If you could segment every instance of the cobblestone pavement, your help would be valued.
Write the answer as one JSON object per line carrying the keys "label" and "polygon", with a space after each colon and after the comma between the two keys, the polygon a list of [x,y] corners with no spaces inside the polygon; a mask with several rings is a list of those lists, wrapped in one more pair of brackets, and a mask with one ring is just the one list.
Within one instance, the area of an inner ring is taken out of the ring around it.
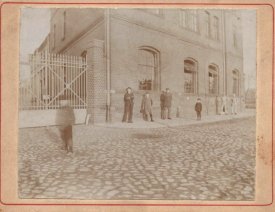
{"label": "cobblestone pavement", "polygon": [[150,129],[126,129],[80,126],[74,127],[74,154],[65,153],[58,131],[55,127],[26,129],[20,129],[19,136],[19,198],[62,198],[85,199],[181,199],[188,200],[192,199],[203,200],[254,200],[255,156],[255,117],[247,118],[216,123],[187,126]]}

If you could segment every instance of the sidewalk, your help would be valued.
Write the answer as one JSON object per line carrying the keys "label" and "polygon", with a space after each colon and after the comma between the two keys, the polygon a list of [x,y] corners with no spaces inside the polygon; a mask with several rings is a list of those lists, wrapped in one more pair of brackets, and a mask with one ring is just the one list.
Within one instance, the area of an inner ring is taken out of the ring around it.
{"label": "sidewalk", "polygon": [[95,126],[100,127],[121,128],[156,128],[167,127],[184,126],[198,124],[214,123],[215,122],[226,121],[230,120],[239,119],[255,116],[256,115],[256,111],[252,109],[248,109],[243,112],[236,115],[219,115],[203,116],[201,121],[196,121],[196,117],[176,118],[163,120],[159,118],[155,118],[153,122],[149,122],[145,121],[140,118],[136,118],[134,119],[134,123],[125,123],[119,122],[105,123],[95,124]]}

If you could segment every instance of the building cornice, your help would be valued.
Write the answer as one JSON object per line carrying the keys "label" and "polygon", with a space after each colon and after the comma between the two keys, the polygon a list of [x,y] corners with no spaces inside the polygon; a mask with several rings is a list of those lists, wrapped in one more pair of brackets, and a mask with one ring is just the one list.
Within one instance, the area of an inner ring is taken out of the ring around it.
{"label": "building cornice", "polygon": [[72,48],[77,42],[88,34],[93,31],[98,27],[103,24],[104,18],[104,16],[102,16],[96,20],[85,29],[82,31],[72,39],[62,48],[57,52],[60,53],[61,53]]}
{"label": "building cornice", "polygon": [[150,30],[159,32],[171,37],[173,37],[184,42],[194,45],[202,47],[206,49],[211,49],[218,52],[222,52],[222,48],[218,49],[219,48],[214,48],[209,45],[206,45],[202,43],[194,41],[194,40],[187,39],[182,36],[176,35],[176,34],[164,29],[160,29],[156,27],[147,23],[145,24],[137,22],[139,21],[134,21],[127,18],[123,16],[116,14],[112,14],[112,18],[114,18],[121,21],[125,22],[129,24],[133,24]]}

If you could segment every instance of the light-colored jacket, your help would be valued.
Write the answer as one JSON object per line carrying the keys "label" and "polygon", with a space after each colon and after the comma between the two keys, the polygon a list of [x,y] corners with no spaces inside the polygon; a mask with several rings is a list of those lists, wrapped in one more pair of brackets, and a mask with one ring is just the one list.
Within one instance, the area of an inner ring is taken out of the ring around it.
{"label": "light-colored jacket", "polygon": [[149,96],[148,98],[145,94],[142,99],[141,108],[141,112],[147,114],[153,113],[152,112],[152,108],[153,102],[151,97]]}

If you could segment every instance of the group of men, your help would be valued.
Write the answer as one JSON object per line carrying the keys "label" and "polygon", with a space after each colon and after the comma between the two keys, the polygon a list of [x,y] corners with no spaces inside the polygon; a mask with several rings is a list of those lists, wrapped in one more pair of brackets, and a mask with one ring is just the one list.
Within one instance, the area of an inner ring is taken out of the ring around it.
{"label": "group of men", "polygon": [[[166,91],[162,91],[160,97],[161,119],[165,120],[167,117],[170,121],[171,119],[172,96],[172,95],[169,88],[166,88]],[[124,113],[122,121],[123,122],[133,123],[133,113],[134,99],[134,95],[131,88],[129,87],[128,87],[124,96]],[[153,101],[149,92],[147,92],[142,96],[141,106],[140,113],[141,111],[144,120],[153,122],[153,116],[152,111]],[[198,99],[195,106],[195,110],[197,113],[197,120],[201,120],[201,117],[202,105],[199,97]]]}
{"label": "group of men", "polygon": [[[169,120],[170,118],[171,120],[171,113],[172,99],[172,95],[170,92],[169,88],[167,88],[166,91],[167,92],[163,91],[160,97],[161,115],[161,119],[166,119],[167,116]],[[140,112],[143,114],[143,119],[146,121],[154,121],[152,111],[153,101],[149,93],[147,92],[143,95]],[[150,116],[150,120],[149,118]]]}

